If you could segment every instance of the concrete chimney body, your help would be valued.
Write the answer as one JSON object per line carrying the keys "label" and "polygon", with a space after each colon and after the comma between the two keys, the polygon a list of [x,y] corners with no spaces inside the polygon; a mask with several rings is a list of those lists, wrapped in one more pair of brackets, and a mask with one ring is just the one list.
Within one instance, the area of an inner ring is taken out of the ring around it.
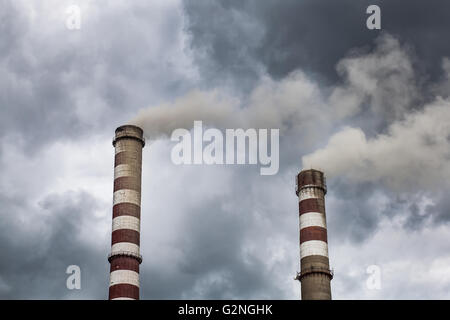
{"label": "concrete chimney body", "polygon": [[301,294],[302,300],[331,300],[331,288],[330,284],[333,274],[329,266],[328,247],[326,217],[325,206],[325,195],[327,191],[325,177],[322,171],[312,169],[301,171],[296,178],[296,193],[299,199],[300,241],[300,260],[301,270],[297,275],[296,279],[301,281]]}
{"label": "concrete chimney body", "polygon": [[131,125],[117,127],[113,141],[115,149],[114,174],[113,205],[111,253],[108,258],[110,265],[110,273],[109,300],[139,299],[139,266],[142,261],[140,253],[140,228],[141,192],[142,150],[145,144],[142,128]]}

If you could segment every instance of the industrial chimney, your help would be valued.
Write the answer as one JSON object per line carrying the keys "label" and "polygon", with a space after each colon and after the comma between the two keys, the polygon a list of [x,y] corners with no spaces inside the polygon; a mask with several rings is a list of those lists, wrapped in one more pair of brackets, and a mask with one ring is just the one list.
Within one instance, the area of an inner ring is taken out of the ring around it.
{"label": "industrial chimney", "polygon": [[299,198],[300,241],[300,258],[301,270],[297,275],[296,280],[301,281],[301,294],[302,300],[331,300],[331,291],[330,282],[333,277],[333,274],[329,267],[325,205],[324,197],[327,191],[325,177],[321,171],[311,169],[301,171],[296,177],[296,193]]}
{"label": "industrial chimney", "polygon": [[139,299],[139,266],[142,261],[140,253],[140,219],[142,150],[145,144],[142,129],[136,126],[130,125],[119,126],[115,131],[115,136],[113,140],[113,145],[115,149],[114,180],[112,232],[111,252],[108,258],[110,265],[109,299]]}

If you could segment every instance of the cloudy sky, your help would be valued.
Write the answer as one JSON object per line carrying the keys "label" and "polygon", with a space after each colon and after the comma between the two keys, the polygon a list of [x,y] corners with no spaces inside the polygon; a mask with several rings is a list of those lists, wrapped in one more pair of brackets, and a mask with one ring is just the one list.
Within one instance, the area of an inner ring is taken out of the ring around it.
{"label": "cloudy sky", "polygon": [[[443,1],[368,1],[274,0],[184,1],[0,0],[0,299],[106,299],[108,291],[114,151],[111,142],[115,127],[140,119],[149,139],[143,155],[141,299],[299,299],[301,286],[293,278],[299,269],[298,202],[294,190],[294,175],[303,168],[315,167],[324,170],[328,179],[327,210],[330,263],[335,273],[332,286],[333,299],[450,299],[450,99],[450,21],[448,17],[450,4]],[[220,127],[280,128],[280,171],[274,176],[261,176],[256,166],[173,165],[170,156],[174,144],[166,137],[179,125],[189,129],[195,119]],[[380,4],[382,30],[366,29],[366,8],[371,4]],[[77,264],[81,269],[81,290],[66,289],[66,267]],[[370,290],[366,284],[371,264],[381,269],[381,290]],[[81,29],[72,30],[66,25],[71,4],[80,8]]]}

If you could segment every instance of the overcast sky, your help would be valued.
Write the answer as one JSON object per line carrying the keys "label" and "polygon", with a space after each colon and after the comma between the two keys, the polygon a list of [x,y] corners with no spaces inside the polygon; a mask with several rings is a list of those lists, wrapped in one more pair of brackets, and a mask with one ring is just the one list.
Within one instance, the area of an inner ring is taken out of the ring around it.
{"label": "overcast sky", "polygon": [[[450,3],[443,1],[368,1],[274,0],[184,1],[0,0],[0,295],[1,299],[106,299],[108,294],[114,151],[111,142],[115,128],[142,114],[153,115],[171,109],[174,115],[185,106],[207,105],[216,110],[234,110],[224,126],[234,124],[233,119],[244,119],[250,128],[280,128],[280,171],[274,176],[261,176],[256,166],[173,165],[170,156],[174,143],[149,129],[143,157],[141,249],[141,299],[299,299],[301,285],[293,279],[299,269],[298,200],[295,194],[294,177],[302,168],[316,167],[325,171],[329,189],[326,199],[330,264],[336,273],[331,286],[333,299],[450,299],[450,97],[450,19]],[[382,30],[366,29],[366,8],[371,4],[380,4]],[[81,267],[81,290],[66,289],[66,269],[70,264]],[[368,266],[377,265],[381,271],[381,290],[370,290],[366,284]],[[81,29],[69,30],[66,24],[70,4],[81,8]],[[190,115],[196,120],[208,120],[202,111]]]}

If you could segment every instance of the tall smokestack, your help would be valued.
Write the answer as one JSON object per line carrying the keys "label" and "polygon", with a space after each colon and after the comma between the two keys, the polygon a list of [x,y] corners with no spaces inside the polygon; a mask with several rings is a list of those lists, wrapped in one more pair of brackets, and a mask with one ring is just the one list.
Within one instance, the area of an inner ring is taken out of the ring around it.
{"label": "tall smokestack", "polygon": [[111,252],[108,258],[110,265],[109,299],[139,299],[139,266],[142,261],[140,253],[140,220],[141,186],[142,149],[146,143],[143,137],[143,130],[137,126],[129,125],[119,126],[115,131],[115,136],[113,140],[113,145],[115,149],[114,180],[112,232],[112,244]]}
{"label": "tall smokestack", "polygon": [[300,257],[301,271],[297,275],[296,279],[301,281],[301,292],[302,300],[331,300],[331,291],[330,282],[333,277],[333,274],[329,267],[325,205],[326,183],[324,175],[321,171],[312,169],[301,171],[296,178],[296,193],[299,198],[300,241]]}

